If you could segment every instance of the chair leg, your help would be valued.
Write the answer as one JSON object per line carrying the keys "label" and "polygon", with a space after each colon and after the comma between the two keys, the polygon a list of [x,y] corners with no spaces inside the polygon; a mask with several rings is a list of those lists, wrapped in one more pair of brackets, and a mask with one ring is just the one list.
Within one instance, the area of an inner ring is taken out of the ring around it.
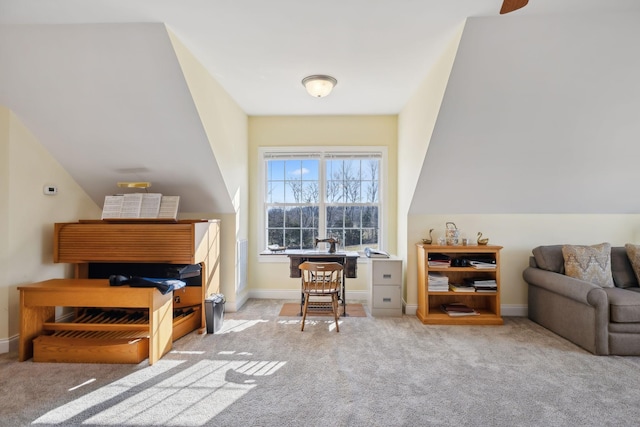
{"label": "chair leg", "polygon": [[306,295],[305,302],[304,302],[302,318],[301,327],[301,331],[304,331],[305,320],[306,318],[308,305],[309,303],[309,295]]}
{"label": "chair leg", "polygon": [[337,294],[333,292],[332,297],[332,306],[335,320],[336,328],[336,332],[339,332],[339,308]]}

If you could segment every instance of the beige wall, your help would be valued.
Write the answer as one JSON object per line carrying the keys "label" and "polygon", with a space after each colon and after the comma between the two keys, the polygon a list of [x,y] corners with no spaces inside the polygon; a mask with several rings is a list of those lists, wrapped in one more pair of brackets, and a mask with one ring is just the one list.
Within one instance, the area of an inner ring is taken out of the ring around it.
{"label": "beige wall", "polygon": [[[415,269],[415,265],[407,263],[407,256],[412,254],[416,236],[408,233],[409,221],[408,212],[415,194],[417,181],[421,171],[442,101],[464,27],[461,25],[458,32],[433,68],[398,116],[398,255],[405,260],[405,280],[407,276],[407,268]],[[407,289],[405,285],[404,297],[407,302]]]}
{"label": "beige wall", "polygon": [[[258,236],[262,231],[257,228],[257,213],[261,206],[257,198],[259,193],[258,186],[262,179],[257,175],[258,167],[258,148],[268,146],[385,146],[388,151],[388,193],[384,199],[386,211],[388,215],[388,250],[394,254],[397,249],[397,217],[396,213],[397,163],[397,116],[285,116],[283,117],[249,117],[249,125],[250,215],[249,226],[250,236]],[[264,255],[261,259],[258,254],[263,248],[257,247],[257,239],[249,238],[249,268],[248,283],[252,296],[270,298],[290,298],[299,295],[299,279],[289,279],[288,262],[286,257],[269,257],[267,263]],[[366,298],[366,259],[360,259],[357,279],[348,280],[347,298]],[[279,262],[273,258],[280,258]]]}
{"label": "beige wall", "polygon": [[[0,218],[6,226],[3,230],[2,269],[4,273],[0,287],[0,352],[7,351],[9,345],[19,332],[19,285],[56,277],[72,277],[71,266],[64,264],[54,264],[52,260],[53,242],[53,226],[55,222],[75,221],[79,218],[99,218],[101,210],[57,162],[50,155],[13,113],[4,107],[0,107],[0,150],[5,155],[1,156],[0,196],[7,207],[1,211]],[[54,196],[43,195],[44,185],[56,185],[59,193]]]}
{"label": "beige wall", "polygon": [[608,242],[615,246],[622,246],[626,243],[640,243],[640,214],[627,215],[623,214],[532,214],[478,215],[412,215],[409,219],[408,235],[412,237],[409,242],[411,249],[408,255],[407,286],[408,306],[414,309],[417,304],[416,244],[431,228],[435,228],[434,237],[443,236],[446,221],[454,221],[463,234],[474,240],[478,231],[490,239],[490,244],[503,246],[501,253],[501,304],[505,315],[526,315],[527,295],[527,286],[522,277],[523,270],[527,267],[532,248],[540,245],[563,244],[578,244],[589,245]]}
{"label": "beige wall", "polygon": [[7,108],[0,106],[0,340],[6,343],[0,346],[0,353],[5,352],[8,347],[8,342],[7,338],[15,333],[9,331],[9,294],[10,288],[8,280],[8,261],[10,244],[8,239],[10,227],[9,223],[10,213],[9,205],[10,189],[9,181],[10,175],[9,161],[10,147],[10,122],[11,116],[10,112]]}
{"label": "beige wall", "polygon": [[236,240],[247,238],[249,217],[248,212],[248,117],[194,56],[171,31],[168,31],[178,59],[212,149],[215,155],[215,159],[221,172],[223,182],[207,183],[207,185],[225,185],[236,214],[220,213],[183,213],[180,218],[215,218],[221,220],[221,291],[225,296],[227,303],[225,307],[226,311],[236,311],[236,298],[242,298],[242,295],[236,295],[236,285],[238,278],[236,251]]}

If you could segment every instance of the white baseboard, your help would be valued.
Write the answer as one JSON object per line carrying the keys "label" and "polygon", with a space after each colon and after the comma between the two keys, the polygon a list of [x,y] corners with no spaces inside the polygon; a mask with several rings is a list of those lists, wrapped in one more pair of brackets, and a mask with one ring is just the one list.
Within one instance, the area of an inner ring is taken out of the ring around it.
{"label": "white baseboard", "polygon": [[417,311],[417,305],[414,304],[410,305],[405,303],[404,305],[405,307],[405,314],[407,315],[411,315],[415,316]]}
{"label": "white baseboard", "polygon": [[502,316],[507,317],[528,317],[528,305],[501,305],[501,312]]}
{"label": "white baseboard", "polygon": [[1,339],[0,342],[0,354],[7,353],[15,351],[16,352],[18,351],[19,341],[18,337],[20,336],[16,335],[15,336],[5,339]]}
{"label": "white baseboard", "polygon": [[[300,299],[300,292],[296,290],[250,290],[243,299],[236,302],[233,306],[234,311],[240,308],[249,298],[262,299],[273,299],[296,300]],[[503,316],[524,317],[528,316],[528,307],[525,305],[501,305],[501,313]],[[347,302],[351,301],[364,302],[368,304],[369,292],[365,291],[349,291]],[[404,313],[407,315],[416,315],[417,309],[417,304],[408,304],[404,303]],[[228,311],[233,311],[230,306]],[[224,309],[227,310],[227,305]]]}

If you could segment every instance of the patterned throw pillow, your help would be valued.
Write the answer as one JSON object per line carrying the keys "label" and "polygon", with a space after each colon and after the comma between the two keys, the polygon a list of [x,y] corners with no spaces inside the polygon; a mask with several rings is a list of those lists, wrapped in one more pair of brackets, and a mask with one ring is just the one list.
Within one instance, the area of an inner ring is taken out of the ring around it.
{"label": "patterned throw pillow", "polygon": [[563,245],[562,250],[566,275],[575,278],[582,280],[604,287],[614,287],[611,269],[611,246],[608,242],[591,246],[567,245]]}
{"label": "patterned throw pillow", "polygon": [[640,283],[640,245],[629,244],[625,244],[625,248],[627,253],[627,257],[628,257],[631,264],[634,272]]}

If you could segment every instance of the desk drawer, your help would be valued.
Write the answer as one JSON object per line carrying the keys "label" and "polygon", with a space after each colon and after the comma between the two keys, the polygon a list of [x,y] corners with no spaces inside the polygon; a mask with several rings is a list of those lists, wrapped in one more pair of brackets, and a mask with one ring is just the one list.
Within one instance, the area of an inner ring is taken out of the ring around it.
{"label": "desk drawer", "polygon": [[398,285],[402,283],[402,260],[390,260],[386,261],[376,260],[372,262],[372,285]]}
{"label": "desk drawer", "polygon": [[374,285],[372,296],[372,304],[373,308],[386,309],[402,309],[402,303],[401,286],[399,285]]}

